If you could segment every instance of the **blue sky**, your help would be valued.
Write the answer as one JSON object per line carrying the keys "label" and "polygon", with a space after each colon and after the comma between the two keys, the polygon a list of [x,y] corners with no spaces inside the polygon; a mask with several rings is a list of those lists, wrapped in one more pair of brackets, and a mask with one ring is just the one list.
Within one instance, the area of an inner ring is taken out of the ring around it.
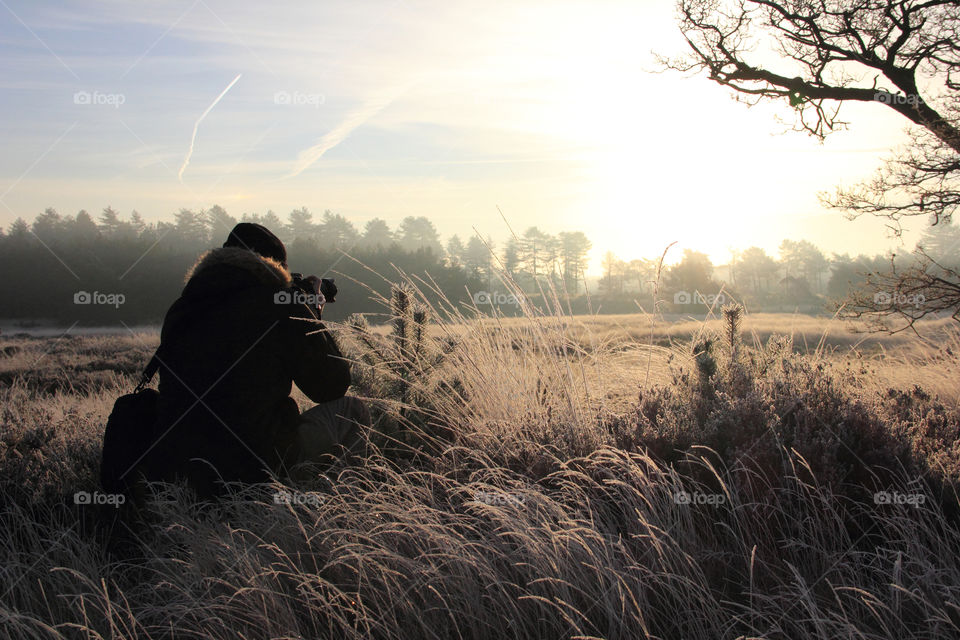
{"label": "blue sky", "polygon": [[[890,147],[903,141],[901,122],[877,105],[854,105],[844,111],[853,126],[821,144],[800,134],[783,134],[774,116],[791,117],[782,107],[745,108],[705,79],[655,73],[651,49],[674,55],[683,51],[670,2],[383,2],[263,3],[187,0],[172,2],[63,2],[52,5],[4,0],[0,9],[0,128],[5,152],[0,159],[0,226],[20,216],[30,219],[49,205],[71,215],[83,207],[95,213],[109,204],[126,215],[135,208],[149,220],[168,218],[178,209],[222,205],[231,213],[333,209],[359,224],[378,216],[395,225],[406,215],[429,215],[443,235],[480,233],[502,240],[508,233],[496,207],[501,206],[514,230],[536,225],[548,231],[583,230],[595,243],[593,271],[607,248],[627,259],[658,254],[669,242],[706,251],[718,262],[726,261],[729,248],[759,245],[773,252],[783,237],[810,239],[831,252],[879,252],[892,245],[880,221],[865,219],[852,223],[820,208],[815,193],[870,176]],[[210,109],[198,126],[193,152],[179,179],[198,118]],[[239,74],[239,79],[211,109],[212,102]]]}

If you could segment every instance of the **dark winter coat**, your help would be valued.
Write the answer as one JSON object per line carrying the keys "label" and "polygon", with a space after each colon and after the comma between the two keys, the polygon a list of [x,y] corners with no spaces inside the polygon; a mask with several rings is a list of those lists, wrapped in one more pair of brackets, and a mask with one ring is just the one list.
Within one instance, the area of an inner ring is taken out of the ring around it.
{"label": "dark winter coat", "polygon": [[325,402],[343,397],[351,381],[349,368],[332,336],[307,305],[295,302],[290,273],[276,262],[244,249],[220,248],[204,253],[188,274],[183,294],[168,310],[161,333],[158,433],[163,434],[151,458],[152,475],[168,479],[185,476],[203,496],[217,493],[216,480],[254,482],[266,479],[268,470],[279,471],[293,459],[299,409],[290,395],[293,381],[313,402]]}

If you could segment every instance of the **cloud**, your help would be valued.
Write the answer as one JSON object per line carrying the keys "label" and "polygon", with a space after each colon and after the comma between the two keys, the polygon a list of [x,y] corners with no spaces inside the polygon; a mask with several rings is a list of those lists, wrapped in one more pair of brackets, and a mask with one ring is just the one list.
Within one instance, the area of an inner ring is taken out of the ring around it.
{"label": "cloud", "polygon": [[406,89],[397,90],[369,99],[357,109],[349,113],[343,121],[319,139],[317,143],[299,153],[294,167],[290,173],[284,177],[289,178],[297,176],[316,162],[328,151],[342,142],[354,131],[389,105]]}
{"label": "cloud", "polygon": [[189,163],[193,153],[199,126],[204,119],[226,94],[238,81],[243,74],[238,74],[233,80],[215,99],[200,116],[195,123],[193,130],[189,148],[182,164],[178,172],[178,180],[182,183],[182,176]]}

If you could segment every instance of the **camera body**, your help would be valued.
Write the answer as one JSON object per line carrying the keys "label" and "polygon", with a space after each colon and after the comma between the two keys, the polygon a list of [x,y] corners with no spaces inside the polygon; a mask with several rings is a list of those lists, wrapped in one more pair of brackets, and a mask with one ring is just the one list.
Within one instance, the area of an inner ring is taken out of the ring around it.
{"label": "camera body", "polygon": [[[325,301],[330,303],[335,302],[335,297],[338,291],[333,278],[322,278],[320,284],[320,292],[324,297]],[[303,274],[298,272],[292,272],[291,276],[293,280],[293,285],[306,293],[314,293],[311,287],[304,282]]]}

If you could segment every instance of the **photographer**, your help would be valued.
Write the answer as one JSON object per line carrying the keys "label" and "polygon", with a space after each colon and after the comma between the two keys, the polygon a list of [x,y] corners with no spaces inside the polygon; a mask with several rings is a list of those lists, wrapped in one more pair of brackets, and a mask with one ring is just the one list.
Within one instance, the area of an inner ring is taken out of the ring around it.
{"label": "photographer", "polygon": [[[188,273],[182,296],[170,307],[161,330],[158,441],[145,462],[148,477],[159,479],[185,478],[202,497],[222,493],[219,481],[259,482],[284,471],[297,462],[337,455],[357,442],[359,425],[369,424],[369,415],[361,400],[344,395],[351,382],[349,363],[345,361],[335,340],[320,320],[324,304],[337,293],[334,284],[313,276],[295,279],[287,269],[285,245],[262,225],[241,222],[233,229],[223,247],[206,252]],[[293,382],[311,400],[319,404],[301,416],[297,404],[290,396]]]}

